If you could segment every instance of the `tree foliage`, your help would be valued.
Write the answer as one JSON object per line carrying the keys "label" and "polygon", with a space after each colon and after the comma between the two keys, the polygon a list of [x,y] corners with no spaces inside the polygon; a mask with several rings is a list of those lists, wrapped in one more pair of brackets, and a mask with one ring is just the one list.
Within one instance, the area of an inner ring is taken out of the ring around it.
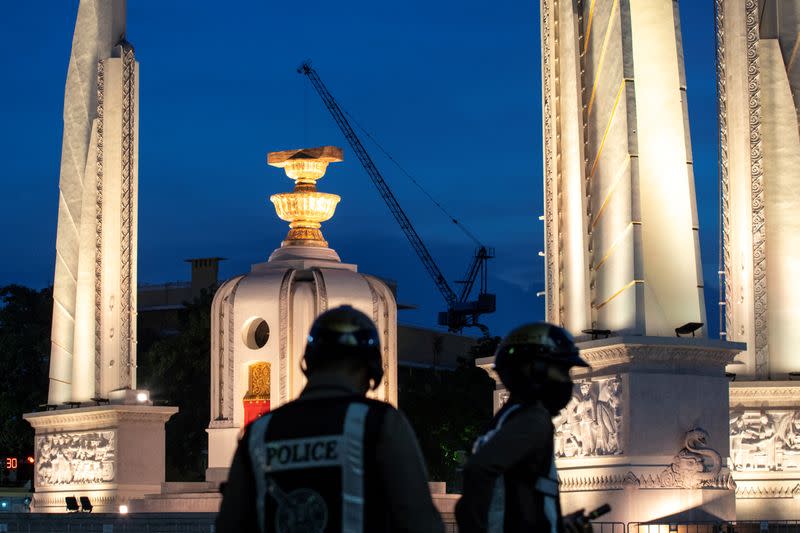
{"label": "tree foliage", "polygon": [[17,285],[0,286],[0,368],[0,453],[21,456],[32,453],[34,432],[30,425],[22,419],[22,413],[35,411],[37,407],[47,401],[52,304],[52,289],[35,290]]}
{"label": "tree foliage", "polygon": [[458,488],[460,482],[458,472],[467,452],[471,450],[472,444],[492,415],[492,394],[494,383],[484,370],[474,366],[475,359],[491,355],[499,341],[498,337],[482,337],[464,358],[462,358],[454,371],[435,370],[431,368],[400,368],[399,408],[405,412],[414,428],[427,463],[430,479],[436,481],[447,481],[450,488]]}
{"label": "tree foliage", "polygon": [[140,346],[138,369],[138,382],[140,387],[149,389],[152,398],[179,407],[179,412],[166,423],[166,476],[168,481],[198,481],[204,479],[207,460],[207,428],[210,416],[210,401],[209,397],[210,377],[209,353],[210,345],[210,309],[213,295],[204,291],[202,295],[179,312],[179,334],[154,340],[150,346]]}

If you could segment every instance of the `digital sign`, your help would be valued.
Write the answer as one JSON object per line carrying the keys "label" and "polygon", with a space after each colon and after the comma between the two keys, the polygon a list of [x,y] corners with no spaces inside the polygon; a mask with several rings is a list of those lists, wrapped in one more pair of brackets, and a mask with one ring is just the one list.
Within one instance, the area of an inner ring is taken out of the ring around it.
{"label": "digital sign", "polygon": [[17,470],[21,465],[26,463],[31,465],[35,462],[33,456],[28,456],[23,459],[16,457],[4,456],[0,456],[0,469],[5,470]]}

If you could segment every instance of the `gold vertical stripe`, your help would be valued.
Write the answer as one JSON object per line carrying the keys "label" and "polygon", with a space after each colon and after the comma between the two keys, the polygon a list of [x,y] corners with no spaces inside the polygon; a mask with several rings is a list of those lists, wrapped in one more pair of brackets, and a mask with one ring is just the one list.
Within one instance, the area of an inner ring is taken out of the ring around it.
{"label": "gold vertical stripe", "polygon": [[584,47],[583,54],[586,54],[588,48],[591,32],[593,18],[593,14],[596,0],[592,0],[589,8],[589,12],[585,37]]}
{"label": "gold vertical stripe", "polygon": [[787,73],[791,72],[792,67],[795,60],[798,49],[800,45],[800,33],[798,33],[795,40],[787,67]]}
{"label": "gold vertical stripe", "polygon": [[633,280],[627,284],[617,291],[611,296],[600,304],[594,305],[595,309],[599,309],[606,305],[612,301],[626,290],[631,287],[638,283],[644,283],[644,280]]}
{"label": "gold vertical stripe", "polygon": [[610,14],[602,46],[599,60],[595,68],[596,72],[591,94],[587,108],[587,117],[590,115],[595,97],[600,75],[603,69],[602,69],[610,36],[612,26],[615,19],[615,15],[619,0],[614,0]]}
{"label": "gold vertical stripe", "polygon": [[595,171],[601,155],[609,131],[615,115],[615,113],[623,91],[625,87],[626,80],[623,79],[614,102],[607,125],[591,169],[589,179],[593,177]]}
{"label": "gold vertical stripe", "polygon": [[627,155],[624,160],[619,171],[617,172],[617,176],[615,181],[609,190],[591,226],[593,230],[598,223],[608,204],[612,195],[617,187],[625,176],[625,171],[628,167],[630,160],[630,155]]}

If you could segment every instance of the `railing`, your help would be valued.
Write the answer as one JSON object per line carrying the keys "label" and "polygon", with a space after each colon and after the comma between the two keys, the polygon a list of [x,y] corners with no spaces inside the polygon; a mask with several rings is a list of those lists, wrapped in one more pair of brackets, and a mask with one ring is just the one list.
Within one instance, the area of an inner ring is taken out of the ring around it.
{"label": "railing", "polygon": [[[7,513],[0,515],[0,533],[210,533],[215,533],[214,523],[216,515],[212,513],[158,513],[121,516],[117,514],[53,514]],[[800,520],[775,520],[771,521],[691,522],[658,524],[650,523],[592,522],[592,533],[800,533]],[[459,533],[451,515],[446,518],[445,533]]]}
{"label": "railing", "polygon": [[627,533],[800,533],[800,520],[740,521],[726,522],[685,522],[666,524],[653,524],[629,523]]}
{"label": "railing", "polygon": [[115,514],[85,514],[81,513],[71,514],[9,514],[0,515],[0,533],[165,533],[215,533],[214,524],[216,515],[212,513],[199,513],[180,516],[158,513],[122,516]]}

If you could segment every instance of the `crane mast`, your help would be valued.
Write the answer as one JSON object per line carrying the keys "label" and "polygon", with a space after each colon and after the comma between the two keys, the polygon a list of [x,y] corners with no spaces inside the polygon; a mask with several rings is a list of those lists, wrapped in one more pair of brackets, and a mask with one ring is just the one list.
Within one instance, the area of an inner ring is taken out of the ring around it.
{"label": "crane mast", "polygon": [[[296,70],[308,78],[353,150],[375,186],[448,305],[448,310],[439,314],[439,324],[446,326],[452,331],[458,331],[468,326],[480,327],[483,332],[489,331],[476,321],[480,314],[495,312],[495,295],[486,293],[486,281],[487,275],[486,260],[493,257],[493,252],[484,246],[480,246],[464,280],[460,282],[463,286],[459,296],[452,289],[424,243],[366,150],[338,104],[310,63],[306,61]],[[481,291],[477,302],[466,302],[479,273],[481,277]]]}

